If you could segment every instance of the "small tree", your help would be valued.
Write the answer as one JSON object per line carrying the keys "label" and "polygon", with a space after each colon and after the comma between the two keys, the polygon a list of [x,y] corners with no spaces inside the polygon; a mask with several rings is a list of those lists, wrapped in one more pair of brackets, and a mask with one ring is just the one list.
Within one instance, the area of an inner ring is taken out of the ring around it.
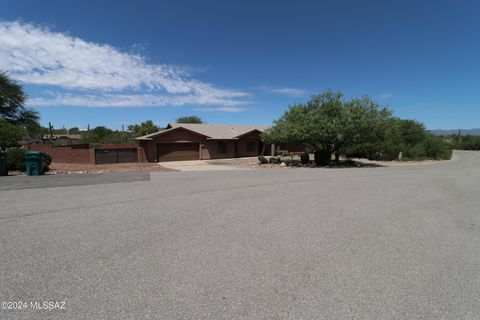
{"label": "small tree", "polygon": [[131,132],[134,137],[134,138],[145,135],[153,133],[159,131],[159,127],[154,124],[152,120],[148,120],[144,122],[143,122],[139,125],[137,124],[128,126],[128,130]]}
{"label": "small tree", "polygon": [[199,116],[193,115],[189,116],[183,116],[176,119],[176,123],[187,123],[200,124],[204,123],[202,119]]}
{"label": "small tree", "polygon": [[83,132],[81,135],[81,139],[80,139],[82,143],[106,143],[107,141],[107,137],[109,137],[113,132],[112,130],[103,126],[98,126],[93,129],[89,131]]}
{"label": "small tree", "polygon": [[78,134],[80,133],[80,129],[77,127],[73,127],[69,129],[68,132],[70,134]]}
{"label": "small tree", "polygon": [[4,120],[0,120],[0,149],[4,149],[12,147],[17,146],[18,142],[22,139],[24,135],[24,131],[19,127],[15,126]]}

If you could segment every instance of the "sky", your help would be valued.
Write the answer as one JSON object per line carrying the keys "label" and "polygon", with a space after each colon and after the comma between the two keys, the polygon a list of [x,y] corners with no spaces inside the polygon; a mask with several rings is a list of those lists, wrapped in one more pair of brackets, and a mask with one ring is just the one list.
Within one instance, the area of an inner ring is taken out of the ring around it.
{"label": "sky", "polygon": [[29,97],[27,105],[40,112],[42,125],[50,122],[57,128],[105,126],[116,129],[150,119],[161,127],[183,115],[198,115],[208,123],[269,125],[283,114],[291,104],[307,102],[310,96],[329,89],[343,92],[346,99],[368,95],[381,104],[390,108],[398,117],[420,120],[430,129],[480,128],[480,2],[475,0],[450,1],[436,0],[413,0],[259,1],[108,0],[82,1],[48,0],[0,0],[0,68],[23,85]]}

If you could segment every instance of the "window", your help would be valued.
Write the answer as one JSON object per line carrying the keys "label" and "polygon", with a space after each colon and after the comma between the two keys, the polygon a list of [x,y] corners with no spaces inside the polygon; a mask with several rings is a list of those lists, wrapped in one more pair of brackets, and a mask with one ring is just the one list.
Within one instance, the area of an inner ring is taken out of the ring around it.
{"label": "window", "polygon": [[250,140],[248,141],[247,142],[247,152],[251,153],[252,152],[258,152],[257,143],[257,141],[255,140]]}
{"label": "window", "polygon": [[227,152],[227,146],[226,142],[220,141],[218,143],[218,153],[221,154],[226,154]]}

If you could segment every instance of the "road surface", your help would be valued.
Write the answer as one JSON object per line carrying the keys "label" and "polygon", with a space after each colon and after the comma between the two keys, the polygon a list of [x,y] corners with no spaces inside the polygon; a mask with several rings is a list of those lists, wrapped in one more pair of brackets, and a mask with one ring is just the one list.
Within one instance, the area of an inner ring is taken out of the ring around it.
{"label": "road surface", "polygon": [[[0,301],[26,302],[29,306],[22,310],[0,310],[0,319],[387,319],[480,319],[480,152],[456,152],[454,160],[434,164],[384,168],[243,170],[237,171],[152,173],[149,180],[123,182],[118,180],[68,186],[64,179],[60,187],[0,190]],[[0,177],[1,184],[12,177]],[[38,308],[46,301],[47,310]]]}

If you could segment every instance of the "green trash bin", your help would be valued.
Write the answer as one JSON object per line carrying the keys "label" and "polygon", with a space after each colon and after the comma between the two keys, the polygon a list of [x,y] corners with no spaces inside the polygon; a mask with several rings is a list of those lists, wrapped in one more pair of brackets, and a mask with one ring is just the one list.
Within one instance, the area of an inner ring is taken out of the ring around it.
{"label": "green trash bin", "polygon": [[34,176],[43,175],[44,170],[43,169],[43,155],[41,152],[35,151],[30,151],[25,153],[26,170],[26,174],[30,176]]}
{"label": "green trash bin", "polygon": [[3,152],[1,149],[0,151],[0,176],[5,176],[7,175],[6,164],[6,152]]}

